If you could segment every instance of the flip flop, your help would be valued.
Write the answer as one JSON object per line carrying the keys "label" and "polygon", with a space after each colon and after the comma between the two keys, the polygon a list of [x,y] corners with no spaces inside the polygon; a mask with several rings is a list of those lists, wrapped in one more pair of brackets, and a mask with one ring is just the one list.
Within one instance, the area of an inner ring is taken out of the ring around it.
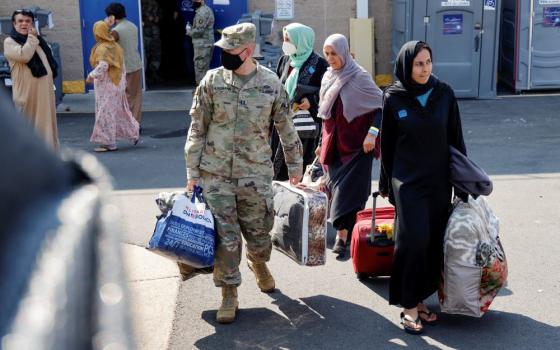
{"label": "flip flop", "polygon": [[404,312],[401,312],[400,317],[401,321],[401,325],[403,325],[404,331],[410,334],[414,335],[418,335],[423,333],[423,327],[418,329],[408,326],[405,321],[407,321],[415,324],[416,325],[421,325],[421,319],[419,316],[416,320],[412,320],[412,319],[409,315],[405,315]]}
{"label": "flip flop", "polygon": [[117,149],[117,147],[111,148],[107,146],[101,146],[94,148],[95,153],[96,152],[103,152],[116,151]]}
{"label": "flip flop", "polygon": [[[432,325],[430,326],[432,326],[437,324],[439,319],[436,313],[429,311],[420,311],[419,309],[418,313],[420,318],[421,318],[422,324]],[[428,320],[420,317],[420,314],[427,315],[425,316],[429,319],[432,315],[436,315],[436,319],[431,321]]]}

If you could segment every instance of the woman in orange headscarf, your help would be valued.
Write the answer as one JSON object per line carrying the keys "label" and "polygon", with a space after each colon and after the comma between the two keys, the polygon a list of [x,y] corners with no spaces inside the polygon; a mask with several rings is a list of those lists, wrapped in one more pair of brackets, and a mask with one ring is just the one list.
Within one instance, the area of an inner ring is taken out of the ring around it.
{"label": "woman in orange headscarf", "polygon": [[129,140],[136,144],[139,138],[139,125],[132,115],[125,95],[126,83],[123,50],[110,33],[110,25],[105,21],[99,21],[94,24],[93,32],[97,43],[91,50],[90,61],[93,70],[88,76],[86,82],[94,84],[96,107],[95,124],[90,142],[101,145],[94,150],[100,152],[113,151],[117,149],[116,139]]}

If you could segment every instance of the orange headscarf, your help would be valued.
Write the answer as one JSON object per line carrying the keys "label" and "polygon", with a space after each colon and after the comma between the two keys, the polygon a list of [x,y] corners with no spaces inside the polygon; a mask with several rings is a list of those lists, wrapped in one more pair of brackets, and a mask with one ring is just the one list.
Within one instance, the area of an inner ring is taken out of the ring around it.
{"label": "orange headscarf", "polygon": [[111,34],[108,24],[103,21],[98,21],[94,24],[93,31],[97,44],[92,48],[89,61],[93,69],[98,65],[100,61],[106,61],[109,65],[108,73],[113,83],[118,86],[120,82],[123,69],[124,69],[124,52],[120,45],[115,40]]}

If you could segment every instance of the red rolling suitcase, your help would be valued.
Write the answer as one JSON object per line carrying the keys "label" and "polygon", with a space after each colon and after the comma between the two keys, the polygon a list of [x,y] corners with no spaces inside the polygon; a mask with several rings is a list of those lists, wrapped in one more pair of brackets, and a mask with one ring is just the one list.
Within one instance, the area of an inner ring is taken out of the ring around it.
{"label": "red rolling suitcase", "polygon": [[376,201],[379,191],[372,194],[373,200],[373,209],[366,209],[357,213],[356,223],[353,229],[351,243],[351,254],[354,270],[359,279],[363,279],[372,276],[390,276],[394,249],[394,241],[385,234],[379,232],[379,225],[384,224],[389,224],[393,225],[395,217],[395,207],[388,207],[376,208]]}

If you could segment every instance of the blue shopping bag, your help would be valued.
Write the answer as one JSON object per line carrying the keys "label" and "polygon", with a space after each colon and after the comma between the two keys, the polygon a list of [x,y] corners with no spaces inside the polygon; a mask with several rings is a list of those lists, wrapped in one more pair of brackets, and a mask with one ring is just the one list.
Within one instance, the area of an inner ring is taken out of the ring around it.
{"label": "blue shopping bag", "polygon": [[209,267],[214,265],[215,233],[214,220],[210,211],[207,207],[202,196],[200,187],[196,186],[193,193],[190,197],[184,194],[177,195],[172,208],[167,214],[158,220],[152,237],[147,248],[151,251],[197,268]]}

